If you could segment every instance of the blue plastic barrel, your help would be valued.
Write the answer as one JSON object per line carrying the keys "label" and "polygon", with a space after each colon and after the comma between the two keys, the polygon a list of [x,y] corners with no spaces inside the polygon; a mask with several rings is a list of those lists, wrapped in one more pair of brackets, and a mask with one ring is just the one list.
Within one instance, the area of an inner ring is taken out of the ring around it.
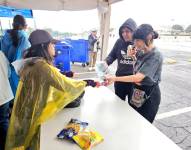
{"label": "blue plastic barrel", "polygon": [[64,72],[66,71],[70,71],[71,70],[70,63],[70,54],[71,46],[65,42],[61,42],[63,43],[59,43],[55,45],[56,52],[56,56],[54,61],[54,65],[59,69]]}
{"label": "blue plastic barrel", "polygon": [[70,56],[71,62],[74,62],[85,63],[89,62],[88,46],[88,41],[83,39],[78,39],[80,40],[71,40],[71,44],[72,48],[70,52]]}

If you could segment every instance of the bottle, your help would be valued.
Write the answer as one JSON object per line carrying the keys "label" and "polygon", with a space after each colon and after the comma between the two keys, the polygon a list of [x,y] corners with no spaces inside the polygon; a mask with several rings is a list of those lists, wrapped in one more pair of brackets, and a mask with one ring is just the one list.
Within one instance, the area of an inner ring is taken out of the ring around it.
{"label": "bottle", "polygon": [[108,67],[106,63],[104,62],[106,61],[101,61],[96,63],[96,68],[95,69],[99,79],[100,83],[104,82],[105,80],[105,76],[108,72]]}

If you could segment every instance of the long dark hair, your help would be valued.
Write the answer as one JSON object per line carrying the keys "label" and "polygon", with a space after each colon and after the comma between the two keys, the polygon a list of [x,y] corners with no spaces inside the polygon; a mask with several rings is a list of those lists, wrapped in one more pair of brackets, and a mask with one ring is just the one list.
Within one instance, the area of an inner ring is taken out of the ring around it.
{"label": "long dark hair", "polygon": [[23,29],[27,26],[26,21],[24,17],[20,15],[16,15],[13,20],[13,25],[12,23],[13,28],[14,29],[10,30],[10,33],[12,41],[14,47],[17,47],[19,43],[18,30],[22,30]]}
{"label": "long dark hair", "polygon": [[48,51],[49,44],[52,42],[46,42],[48,43],[44,43],[36,45],[31,46],[29,49],[28,48],[24,54],[24,58],[39,57],[45,59],[47,63],[49,63],[51,66],[53,63],[54,58],[50,56],[49,52]]}

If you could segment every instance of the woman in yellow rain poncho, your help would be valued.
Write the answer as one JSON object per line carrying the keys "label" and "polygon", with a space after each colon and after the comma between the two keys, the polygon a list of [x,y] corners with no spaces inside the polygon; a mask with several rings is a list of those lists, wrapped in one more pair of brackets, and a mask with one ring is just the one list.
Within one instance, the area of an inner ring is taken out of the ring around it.
{"label": "woman in yellow rain poncho", "polygon": [[86,83],[83,81],[78,81],[70,79],[59,73],[59,72],[52,64],[53,57],[55,54],[54,44],[56,41],[51,37],[49,33],[43,30],[37,30],[32,32],[28,40],[31,42],[31,47],[25,55],[26,60],[28,59],[25,64],[19,72],[20,76],[20,80],[13,109],[8,132],[6,144],[6,150],[40,150],[40,125],[49,118],[51,117],[69,103],[78,97],[84,90]]}

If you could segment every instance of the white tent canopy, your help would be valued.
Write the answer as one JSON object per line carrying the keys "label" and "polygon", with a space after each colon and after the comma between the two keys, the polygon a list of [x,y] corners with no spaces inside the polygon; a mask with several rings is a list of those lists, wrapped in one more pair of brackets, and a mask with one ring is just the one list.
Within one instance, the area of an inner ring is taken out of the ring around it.
{"label": "white tent canopy", "polygon": [[60,10],[69,10],[74,11],[83,10],[87,10],[94,9],[100,6],[101,5],[109,5],[118,1],[121,1],[119,0],[0,0],[0,5],[10,6],[18,8],[25,8],[39,10],[55,10],[53,11]]}
{"label": "white tent canopy", "polygon": [[0,0],[0,5],[16,7],[17,8],[24,8],[36,10],[50,10],[54,11],[65,10],[76,11],[83,10],[98,9],[99,19],[100,17],[100,23],[101,43],[102,50],[101,59],[104,59],[107,53],[108,42],[109,34],[110,21],[111,7],[110,5],[114,3],[123,0]]}

